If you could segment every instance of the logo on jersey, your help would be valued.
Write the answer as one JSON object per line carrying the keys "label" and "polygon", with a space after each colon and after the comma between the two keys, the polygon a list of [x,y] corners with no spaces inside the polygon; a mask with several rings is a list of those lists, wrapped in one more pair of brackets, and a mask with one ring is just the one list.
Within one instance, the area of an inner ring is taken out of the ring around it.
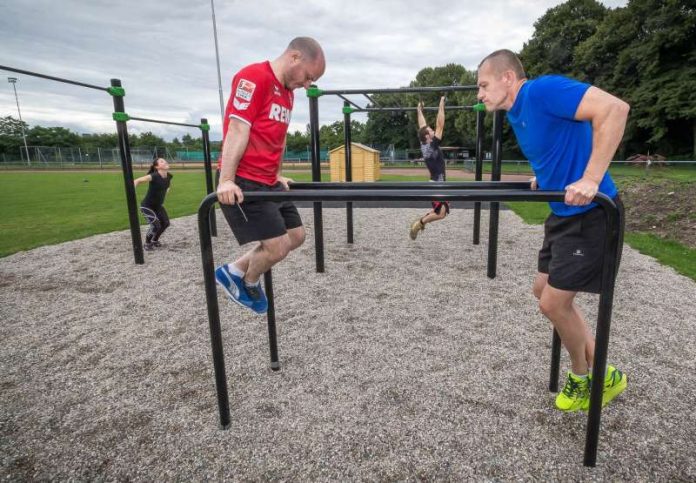
{"label": "logo on jersey", "polygon": [[236,97],[233,100],[233,104],[235,108],[235,109],[240,110],[240,111],[245,110],[250,106],[250,102],[243,102],[239,101]]}
{"label": "logo on jersey", "polygon": [[274,95],[279,96],[281,96],[281,94],[280,90],[278,86],[274,84],[273,87]]}
{"label": "logo on jersey", "polygon": [[244,101],[251,101],[254,91],[256,87],[256,84],[252,82],[245,79],[240,79],[236,90],[235,97],[240,99]]}
{"label": "logo on jersey", "polygon": [[291,110],[283,106],[277,105],[279,104],[272,103],[269,112],[269,119],[288,124],[290,123],[291,114]]}

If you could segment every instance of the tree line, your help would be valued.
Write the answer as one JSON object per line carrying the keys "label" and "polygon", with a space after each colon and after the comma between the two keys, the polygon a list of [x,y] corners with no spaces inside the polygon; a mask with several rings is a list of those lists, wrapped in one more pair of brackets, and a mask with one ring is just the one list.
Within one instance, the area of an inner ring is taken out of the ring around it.
{"label": "tree line", "polygon": [[[534,34],[524,45],[519,54],[528,76],[532,78],[551,73],[566,75],[597,86],[629,102],[632,107],[624,139],[618,157],[623,158],[635,153],[658,153],[675,158],[696,159],[696,4],[691,0],[630,0],[625,7],[610,9],[595,0],[569,0],[550,9],[534,23]],[[351,121],[352,141],[379,147],[391,145],[398,149],[418,149],[416,113],[390,112],[370,112],[364,122],[355,119]],[[100,148],[114,148],[117,144],[116,134],[79,134],[62,127],[25,126],[28,145]],[[409,86],[476,85],[476,72],[456,63],[442,66],[422,68]],[[476,134],[476,115],[469,111],[448,111],[442,145],[474,148]],[[130,136],[131,146],[163,146],[172,151],[183,149],[202,149],[202,139],[188,134],[168,142],[150,132]],[[8,116],[0,120],[0,153],[17,154],[23,144],[20,121]],[[416,106],[420,100],[429,106],[436,106],[440,100],[437,92],[418,95],[377,94],[372,97],[378,106]],[[320,147],[332,149],[344,143],[343,120],[320,126]],[[290,151],[306,151],[310,145],[309,126],[304,131],[288,132],[286,148]],[[504,156],[510,158],[522,157],[509,126],[504,125]],[[448,93],[447,105],[470,105],[476,102],[475,91]],[[492,116],[487,115],[485,124],[486,146],[490,146]],[[435,112],[428,112],[425,117],[434,125]],[[217,141],[211,148],[218,151],[221,144]]]}

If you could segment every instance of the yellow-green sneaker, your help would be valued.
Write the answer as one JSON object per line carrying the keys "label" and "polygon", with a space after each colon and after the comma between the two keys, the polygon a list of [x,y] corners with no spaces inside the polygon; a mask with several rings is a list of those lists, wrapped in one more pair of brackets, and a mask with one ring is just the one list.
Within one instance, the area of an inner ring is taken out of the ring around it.
{"label": "yellow-green sneaker", "polygon": [[[627,376],[621,371],[611,365],[608,365],[606,371],[604,382],[603,396],[602,403],[602,407],[605,406],[623,392],[627,386]],[[591,373],[588,378],[591,382]],[[588,406],[585,410],[589,409],[589,403]]]}
{"label": "yellow-green sneaker", "polygon": [[562,390],[558,395],[555,402],[556,407],[561,411],[570,412],[574,412],[580,410],[586,410],[589,406],[589,379],[586,377],[580,377],[568,371],[568,378]]}
{"label": "yellow-green sneaker", "polygon": [[425,229],[425,227],[420,218],[419,218],[411,224],[410,231],[409,235],[412,240],[415,240],[419,232]]}

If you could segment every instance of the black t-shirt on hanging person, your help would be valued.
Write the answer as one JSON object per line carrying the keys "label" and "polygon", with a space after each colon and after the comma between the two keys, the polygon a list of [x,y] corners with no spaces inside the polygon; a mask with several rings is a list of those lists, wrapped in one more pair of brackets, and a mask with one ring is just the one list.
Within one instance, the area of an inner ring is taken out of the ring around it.
{"label": "black t-shirt on hanging person", "polygon": [[430,174],[430,181],[446,181],[445,163],[444,157],[440,145],[441,140],[434,136],[429,144],[421,144],[421,151],[425,162]]}

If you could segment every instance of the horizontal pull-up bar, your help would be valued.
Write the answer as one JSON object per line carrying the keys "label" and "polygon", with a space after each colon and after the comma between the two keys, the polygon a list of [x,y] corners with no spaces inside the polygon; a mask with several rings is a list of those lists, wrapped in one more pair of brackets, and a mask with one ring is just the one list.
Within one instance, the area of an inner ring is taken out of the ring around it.
{"label": "horizontal pull-up bar", "polygon": [[[418,107],[377,107],[355,108],[349,108],[351,112],[408,112],[417,111]],[[482,104],[474,104],[476,105],[462,106],[444,106],[444,111],[452,111],[463,110],[476,111],[485,110],[485,106]],[[438,111],[440,107],[423,107],[422,111]],[[344,108],[344,113],[348,109]]]}
{"label": "horizontal pull-up bar", "polygon": [[108,92],[109,92],[111,88],[98,86],[81,82],[61,78],[33,72],[15,68],[6,66],[0,65],[0,69],[3,70],[19,73],[35,77],[42,78],[59,82],[75,85]]}
{"label": "horizontal pull-up bar", "polygon": [[137,117],[132,116],[128,116],[129,120],[133,120],[146,122],[163,124],[170,125],[174,125],[190,127],[197,128],[202,128],[203,124],[196,124],[184,123],[169,121]]}
{"label": "horizontal pull-up bar", "polygon": [[318,97],[324,95],[356,95],[379,94],[399,94],[422,93],[440,93],[449,92],[472,91],[478,90],[478,86],[474,85],[463,85],[459,86],[447,86],[425,87],[382,88],[366,89],[349,89],[323,90],[313,86],[306,90],[308,97]]}

